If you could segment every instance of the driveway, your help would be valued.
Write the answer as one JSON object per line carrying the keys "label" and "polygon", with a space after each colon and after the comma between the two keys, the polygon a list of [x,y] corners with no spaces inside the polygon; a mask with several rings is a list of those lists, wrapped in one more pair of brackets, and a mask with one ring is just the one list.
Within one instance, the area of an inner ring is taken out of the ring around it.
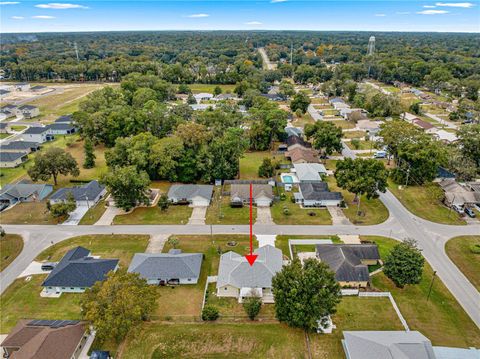
{"label": "driveway", "polygon": [[148,253],[161,253],[163,249],[165,243],[168,239],[170,236],[170,234],[155,234],[157,235],[152,235],[150,238],[149,243],[145,252]]}
{"label": "driveway", "polygon": [[61,224],[63,225],[78,225],[80,221],[86,213],[90,207],[86,206],[77,206],[77,207],[74,211],[70,213],[69,217],[66,221]]}
{"label": "driveway", "polygon": [[207,209],[209,207],[203,206],[194,206],[193,209],[191,216],[189,220],[188,224],[195,225],[203,225],[205,224],[205,220]]}
{"label": "driveway", "polygon": [[327,208],[332,218],[332,225],[347,225],[351,224],[350,222],[340,207],[332,206],[327,206]]}
{"label": "driveway", "polygon": [[270,207],[257,207],[257,216],[255,224],[268,225],[274,224],[271,215]]}
{"label": "driveway", "polygon": [[120,209],[112,205],[109,205],[106,210],[102,216],[94,225],[98,226],[99,225],[111,225],[115,216],[124,212]]}

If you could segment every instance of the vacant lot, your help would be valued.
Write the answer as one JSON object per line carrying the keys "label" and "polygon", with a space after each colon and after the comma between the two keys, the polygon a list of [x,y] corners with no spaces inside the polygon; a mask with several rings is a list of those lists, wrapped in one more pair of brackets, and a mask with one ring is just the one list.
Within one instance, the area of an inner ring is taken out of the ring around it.
{"label": "vacant lot", "polygon": [[444,205],[441,201],[443,197],[443,191],[437,184],[426,184],[422,186],[410,186],[399,189],[399,186],[391,181],[389,188],[391,191],[406,208],[414,214],[424,219],[439,223],[448,224],[453,224],[457,225],[465,223],[458,215],[455,211],[451,210]]}
{"label": "vacant lot", "polygon": [[2,238],[0,240],[0,272],[4,270],[21,252],[24,245],[23,240],[21,236],[16,234],[7,234]]}
{"label": "vacant lot", "polygon": [[226,85],[206,84],[189,84],[188,86],[194,94],[204,92],[213,94],[215,87],[219,86],[222,90],[223,94],[228,92],[233,93],[233,91],[235,87],[235,85]]}
{"label": "vacant lot", "polygon": [[[272,218],[276,224],[295,225],[330,225],[332,222],[331,217],[327,209],[309,208],[301,208],[298,204],[292,203],[291,198],[294,194],[289,194],[285,200],[276,202],[271,208]],[[286,208],[288,215],[284,213]]]}
{"label": "vacant lot", "polygon": [[56,224],[62,221],[62,219],[56,219],[52,217],[47,209],[46,204],[46,200],[38,202],[27,202],[19,203],[13,207],[1,213],[1,222],[4,224]]}
{"label": "vacant lot", "polygon": [[463,236],[450,239],[446,244],[445,249],[448,256],[477,289],[480,291],[480,235],[478,236]]}
{"label": "vacant lot", "polygon": [[[220,199],[220,188],[215,192],[212,204],[207,208],[206,221],[207,224],[249,224],[249,207],[245,206],[241,208],[232,208],[230,205],[230,196],[222,196]],[[256,212],[257,210],[254,206],[252,213],[252,218],[254,222],[256,219]]]}
{"label": "vacant lot", "polygon": [[272,158],[270,151],[258,151],[256,152],[249,152],[245,153],[243,158],[240,159],[240,179],[259,179],[258,173],[258,169],[260,166],[264,158]]}
{"label": "vacant lot", "polygon": [[186,205],[170,205],[166,210],[162,211],[158,206],[148,207],[141,207],[134,209],[131,213],[123,215],[117,215],[112,222],[115,224],[186,224],[192,214],[193,208]]}

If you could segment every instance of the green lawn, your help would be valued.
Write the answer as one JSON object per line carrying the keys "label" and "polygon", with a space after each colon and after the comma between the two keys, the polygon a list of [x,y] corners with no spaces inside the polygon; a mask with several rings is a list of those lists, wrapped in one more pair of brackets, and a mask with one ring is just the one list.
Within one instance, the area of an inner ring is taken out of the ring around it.
{"label": "green lawn", "polygon": [[366,134],[366,131],[344,131],[343,134],[344,138],[350,139],[355,138],[363,140]]}
{"label": "green lawn", "polygon": [[436,184],[426,184],[422,186],[410,186],[399,189],[397,184],[390,181],[389,189],[408,210],[414,214],[424,219],[439,223],[459,225],[465,224],[465,221],[461,219],[456,212],[446,207],[441,201],[443,197],[443,190]]}
{"label": "green lawn", "polygon": [[[230,205],[230,196],[224,196],[220,199],[219,193],[221,189],[215,190],[215,192],[212,204],[208,207],[206,217],[206,224],[249,224],[249,207],[245,206],[241,208],[232,208]],[[256,220],[256,212],[257,210],[254,206],[252,213],[253,222]]]}
{"label": "green lawn", "polygon": [[480,292],[480,235],[478,236],[465,236],[452,238],[445,244],[445,249],[448,256],[477,289]]}
{"label": "green lawn", "polygon": [[1,213],[1,222],[4,224],[56,224],[63,222],[64,218],[53,218],[50,214],[46,207],[46,200],[38,202],[25,202],[16,204],[15,206]]}
{"label": "green lawn", "polygon": [[24,245],[23,240],[21,236],[16,234],[7,234],[2,238],[0,240],[0,272],[4,270],[21,252]]}
{"label": "green lawn", "polygon": [[292,122],[292,123],[294,126],[304,128],[305,125],[308,124],[312,124],[315,122],[314,120],[308,112],[299,117],[295,114],[294,113],[294,118]]}
{"label": "green lawn", "polygon": [[358,141],[358,148],[354,147],[353,143],[350,141],[345,142],[348,147],[353,150],[371,150],[372,154],[376,151],[375,144],[375,142],[371,141],[366,141],[363,139]]}
{"label": "green lawn", "polygon": [[[275,202],[271,209],[272,218],[276,224],[293,225],[330,225],[332,222],[330,214],[326,208],[318,209],[311,208],[305,209],[301,208],[298,204],[292,203],[291,198],[294,194],[288,194],[286,200]],[[284,214],[285,207],[289,211],[289,215]]]}
{"label": "green lawn", "polygon": [[10,127],[12,131],[21,131],[27,128],[27,126],[21,125],[11,125]]}
{"label": "green lawn", "polygon": [[258,173],[258,169],[260,166],[264,158],[272,158],[270,151],[258,151],[256,152],[248,152],[244,154],[243,158],[240,159],[240,179],[259,179]]}
{"label": "green lawn", "polygon": [[334,124],[334,125],[343,129],[350,129],[355,128],[355,124],[352,122],[340,119],[338,120],[328,120],[328,122],[330,122]]}
{"label": "green lawn", "polygon": [[[333,241],[331,242],[337,243],[341,243],[340,238],[335,235],[324,235],[319,234],[319,235],[276,235],[275,247],[281,249],[284,256],[290,258],[290,253],[288,245],[288,240],[291,239],[329,239]],[[296,248],[300,246],[293,246],[293,253],[295,257]]]}
{"label": "green lawn", "polygon": [[[419,285],[408,285],[402,289],[396,287],[382,272],[372,277],[372,285],[379,290],[391,292],[411,330],[418,330],[432,341],[433,345],[460,347],[480,346],[480,330],[471,320],[439,278],[435,280],[429,302],[426,300],[433,273],[430,266],[426,261],[422,279]],[[382,259],[396,243],[394,240],[380,237],[363,237],[363,239],[370,239],[375,241],[379,247]]]}
{"label": "green lawn", "polygon": [[12,135],[9,133],[0,133],[0,139],[3,139],[8,137]]}
{"label": "green lawn", "polygon": [[99,220],[106,210],[105,204],[105,200],[100,200],[95,206],[90,208],[82,218],[79,223],[81,225],[92,225],[96,223]]}
{"label": "green lawn", "polygon": [[187,224],[193,210],[193,208],[186,205],[170,205],[166,210],[162,211],[158,206],[148,207],[143,207],[135,208],[131,213],[123,215],[118,215],[113,219],[113,224]]}
{"label": "green lawn", "polygon": [[214,89],[218,86],[222,89],[223,93],[229,92],[232,93],[235,87],[235,85],[231,85],[227,84],[227,85],[206,84],[205,84],[188,84],[188,86],[194,94],[204,92],[213,94]]}

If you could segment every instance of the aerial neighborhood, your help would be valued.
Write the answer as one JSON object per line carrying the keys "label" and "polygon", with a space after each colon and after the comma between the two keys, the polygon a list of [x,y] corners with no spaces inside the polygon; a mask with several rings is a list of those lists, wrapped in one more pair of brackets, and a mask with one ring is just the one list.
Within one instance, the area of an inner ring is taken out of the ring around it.
{"label": "aerial neighborhood", "polygon": [[[467,33],[264,31],[160,32],[122,31],[25,34],[7,32],[0,40],[0,349],[5,359],[188,358],[480,359],[480,64],[478,36]],[[41,4],[36,8],[54,11],[80,9],[74,4]],[[204,13],[183,17],[200,20],[210,15]]]}

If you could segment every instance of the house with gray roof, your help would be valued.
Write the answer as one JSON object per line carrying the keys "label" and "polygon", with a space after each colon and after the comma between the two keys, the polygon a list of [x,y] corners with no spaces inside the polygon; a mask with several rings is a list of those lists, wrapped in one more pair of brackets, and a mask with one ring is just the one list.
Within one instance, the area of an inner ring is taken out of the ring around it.
{"label": "house with gray roof", "polygon": [[32,118],[37,116],[40,115],[40,111],[38,107],[31,105],[24,105],[17,108],[17,114],[21,114],[26,118]]}
{"label": "house with gray roof", "polygon": [[343,200],[342,192],[330,192],[328,188],[328,184],[325,182],[301,182],[299,185],[299,192],[295,192],[294,195],[295,203],[297,203],[304,207],[319,207],[336,206],[340,206]]}
{"label": "house with gray roof", "polygon": [[10,104],[8,104],[0,108],[0,113],[4,114],[6,118],[13,116],[16,116],[17,106]]}
{"label": "house with gray roof", "polygon": [[90,256],[91,251],[83,247],[79,246],[67,252],[61,260],[50,273],[46,279],[42,284],[46,293],[79,293],[84,292],[86,288],[92,287],[96,282],[105,280],[107,275],[111,271],[117,271],[119,259],[98,259]]}
{"label": "house with gray roof", "polygon": [[172,203],[179,204],[190,204],[194,206],[200,206],[204,207],[209,206],[212,197],[213,189],[212,185],[183,184],[182,184],[175,184],[170,187],[168,194],[168,198]]}
{"label": "house with gray roof", "polygon": [[274,303],[272,291],[272,279],[274,275],[282,269],[283,261],[283,255],[281,250],[270,245],[264,245],[253,252],[259,256],[251,267],[244,256],[231,251],[221,254],[216,287],[218,297],[232,297],[237,298],[240,303],[247,297],[254,295],[261,297],[264,303]]}
{"label": "house with gray roof", "polygon": [[51,124],[47,126],[49,129],[51,134],[56,135],[68,135],[72,134],[76,132],[76,128],[70,123],[67,123],[63,122],[61,123],[57,123]]}
{"label": "house with gray roof", "polygon": [[36,142],[28,141],[13,141],[6,144],[4,144],[0,145],[0,151],[3,152],[23,152],[27,154],[33,152],[38,151],[40,148],[40,144]]}
{"label": "house with gray roof", "polygon": [[[273,193],[272,186],[268,184],[253,184],[252,193],[252,201],[254,206],[261,207],[267,207],[271,205],[274,197]],[[244,205],[249,205],[250,201],[250,184],[232,184],[230,191],[230,203],[232,207],[240,207]]]}
{"label": "house with gray roof", "polygon": [[9,123],[1,122],[0,123],[0,133],[8,133],[9,127]]}
{"label": "house with gray roof", "polygon": [[321,182],[322,180],[321,175],[327,175],[327,170],[323,164],[315,163],[297,163],[293,165],[294,171],[301,182]]}
{"label": "house with gray roof", "polygon": [[102,198],[106,191],[105,186],[100,184],[98,181],[94,180],[90,182],[81,186],[72,187],[66,188],[62,188],[58,190],[50,197],[50,201],[52,204],[59,203],[67,201],[70,193],[73,197],[78,207],[79,206],[93,206]]}
{"label": "house with gray roof", "polygon": [[0,190],[0,202],[9,204],[7,205],[12,205],[18,202],[25,202],[40,201],[47,197],[53,190],[53,186],[49,184],[16,183],[18,184],[7,184],[3,186]]}
{"label": "house with gray roof", "polygon": [[0,167],[5,168],[13,168],[17,167],[27,160],[28,158],[27,154],[24,152],[6,152],[0,151]]}
{"label": "house with gray roof", "polygon": [[366,287],[369,282],[369,276],[368,265],[376,265],[380,259],[378,248],[375,244],[316,244],[316,255],[319,260],[327,264],[335,274],[335,278],[341,286],[348,287]]}
{"label": "house with gray roof", "polygon": [[146,279],[148,284],[156,285],[179,284],[197,284],[200,274],[203,257],[202,253],[182,253],[182,251],[177,249],[172,249],[167,253],[136,253],[133,258],[127,272],[138,273],[142,279]]}
{"label": "house with gray roof", "polygon": [[31,127],[30,127],[25,131],[21,135],[23,140],[33,142],[42,143],[53,140],[54,138],[53,134],[51,132],[49,127],[47,126],[33,126]]}
{"label": "house with gray roof", "polygon": [[25,82],[20,82],[22,83],[17,83],[13,85],[14,89],[17,91],[29,91],[31,87],[31,85],[29,83]]}
{"label": "house with gray roof", "polygon": [[58,117],[55,121],[55,123],[71,123],[73,122],[72,115],[70,114],[66,115],[65,115]]}
{"label": "house with gray roof", "polygon": [[0,90],[0,98],[6,97],[9,93],[10,95],[10,91],[9,90],[1,89]]}

